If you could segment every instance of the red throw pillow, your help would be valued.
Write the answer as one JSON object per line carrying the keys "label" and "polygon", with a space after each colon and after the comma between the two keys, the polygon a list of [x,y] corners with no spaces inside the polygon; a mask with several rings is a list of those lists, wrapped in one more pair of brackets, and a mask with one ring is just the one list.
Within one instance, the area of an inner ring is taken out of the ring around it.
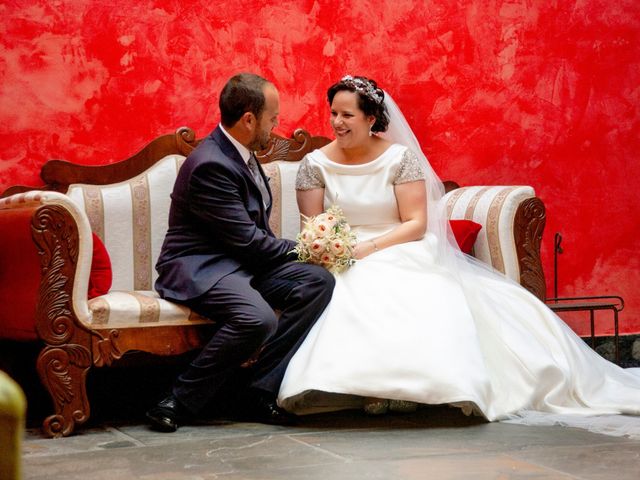
{"label": "red throw pillow", "polygon": [[108,293],[112,284],[112,269],[109,255],[101,239],[94,233],[92,233],[93,241],[93,252],[90,276],[89,280],[88,295],[89,299]]}
{"label": "red throw pillow", "polygon": [[452,231],[461,251],[467,254],[472,254],[472,249],[482,225],[469,220],[450,220],[450,224]]}

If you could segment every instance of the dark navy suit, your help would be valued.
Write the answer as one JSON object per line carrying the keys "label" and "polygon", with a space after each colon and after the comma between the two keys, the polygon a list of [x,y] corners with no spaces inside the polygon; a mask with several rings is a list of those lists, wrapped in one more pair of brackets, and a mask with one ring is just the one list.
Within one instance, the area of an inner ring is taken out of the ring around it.
{"label": "dark navy suit", "polygon": [[[293,241],[275,238],[268,224],[271,200],[264,202],[259,189],[245,162],[235,147],[218,127],[189,155],[179,172],[172,194],[168,230],[156,268],[159,274],[155,287],[161,297],[186,305],[203,316],[213,319],[219,327],[207,345],[175,383],[173,392],[180,402],[195,414],[202,409],[235,375],[238,367],[261,348],[261,352],[252,370],[251,387],[276,395],[289,360],[329,301],[334,283],[333,277],[321,267],[295,262],[295,256],[289,253],[295,245]],[[275,317],[274,308],[281,311],[280,318]]]}

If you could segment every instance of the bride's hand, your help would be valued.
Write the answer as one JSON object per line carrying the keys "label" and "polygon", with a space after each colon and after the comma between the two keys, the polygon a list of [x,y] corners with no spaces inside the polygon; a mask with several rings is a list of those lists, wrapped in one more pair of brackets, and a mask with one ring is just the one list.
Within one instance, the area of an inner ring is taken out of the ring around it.
{"label": "bride's hand", "polygon": [[369,240],[363,242],[359,242],[354,248],[353,253],[355,259],[360,260],[373,253],[377,250],[376,245],[373,241]]}

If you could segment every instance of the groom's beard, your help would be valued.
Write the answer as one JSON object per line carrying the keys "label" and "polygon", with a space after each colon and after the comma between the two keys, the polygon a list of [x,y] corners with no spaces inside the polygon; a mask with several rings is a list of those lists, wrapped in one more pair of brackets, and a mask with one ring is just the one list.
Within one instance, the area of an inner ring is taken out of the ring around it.
{"label": "groom's beard", "polygon": [[270,146],[271,140],[270,132],[266,131],[257,131],[255,137],[248,146],[250,150],[258,152],[266,149]]}

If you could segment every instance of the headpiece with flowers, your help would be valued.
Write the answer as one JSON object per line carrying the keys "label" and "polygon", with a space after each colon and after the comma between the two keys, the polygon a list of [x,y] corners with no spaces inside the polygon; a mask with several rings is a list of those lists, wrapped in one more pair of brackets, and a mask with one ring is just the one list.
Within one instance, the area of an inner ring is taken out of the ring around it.
{"label": "headpiece with flowers", "polygon": [[357,92],[362,94],[378,104],[382,104],[384,99],[384,95],[381,89],[376,87],[372,82],[362,77],[354,77],[350,75],[342,76],[341,82],[346,85],[355,89]]}

